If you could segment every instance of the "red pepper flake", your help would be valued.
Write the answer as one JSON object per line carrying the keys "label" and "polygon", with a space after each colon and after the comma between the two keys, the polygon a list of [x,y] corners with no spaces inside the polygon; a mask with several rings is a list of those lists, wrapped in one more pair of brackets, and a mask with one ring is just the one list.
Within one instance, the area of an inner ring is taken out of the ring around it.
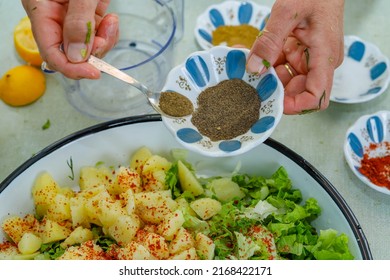
{"label": "red pepper flake", "polygon": [[3,251],[4,251],[12,247],[13,247],[17,248],[18,247],[14,244],[8,241],[3,242],[5,243],[0,243],[0,252]]}
{"label": "red pepper flake", "polygon": [[[384,187],[390,190],[390,142],[382,142],[384,143],[377,144],[371,143],[365,150],[363,157],[361,161],[361,166],[358,171],[365,176],[374,184],[378,186]],[[371,156],[372,152],[380,150],[378,149],[386,151],[379,156]]]}

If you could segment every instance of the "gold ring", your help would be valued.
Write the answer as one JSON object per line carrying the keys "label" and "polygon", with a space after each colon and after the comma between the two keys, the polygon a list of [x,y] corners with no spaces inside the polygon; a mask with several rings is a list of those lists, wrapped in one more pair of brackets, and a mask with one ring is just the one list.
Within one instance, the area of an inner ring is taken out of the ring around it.
{"label": "gold ring", "polygon": [[284,65],[284,66],[290,75],[292,79],[294,76],[295,76],[289,64],[287,63],[285,64]]}

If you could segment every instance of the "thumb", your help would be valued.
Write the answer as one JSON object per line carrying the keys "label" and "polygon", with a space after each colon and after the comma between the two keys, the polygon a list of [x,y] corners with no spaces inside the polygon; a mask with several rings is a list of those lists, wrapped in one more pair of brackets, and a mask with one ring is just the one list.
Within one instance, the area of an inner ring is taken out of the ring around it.
{"label": "thumb", "polygon": [[67,13],[64,20],[63,33],[64,50],[68,60],[74,63],[83,62],[88,58],[91,51],[91,47],[94,40],[95,30],[95,13],[98,1],[86,1],[70,0]]}
{"label": "thumb", "polygon": [[[298,24],[298,18],[295,16],[288,16],[292,11],[286,7],[283,6],[283,1],[277,1],[271,11],[270,16],[263,30],[260,32],[249,53],[246,67],[248,72],[261,74],[269,67],[275,63],[282,52],[282,49],[285,41],[288,36]],[[282,2],[282,4],[278,3]]]}

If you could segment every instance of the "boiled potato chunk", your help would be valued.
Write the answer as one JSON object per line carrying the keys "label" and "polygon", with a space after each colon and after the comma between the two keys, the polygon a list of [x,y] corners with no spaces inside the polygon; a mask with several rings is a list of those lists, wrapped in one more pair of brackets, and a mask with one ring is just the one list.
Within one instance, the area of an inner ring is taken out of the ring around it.
{"label": "boiled potato chunk", "polygon": [[114,224],[116,220],[117,220],[119,216],[122,216],[127,214],[125,210],[122,207],[120,201],[100,200],[98,206],[99,209],[98,218],[102,225],[107,228]]}
{"label": "boiled potato chunk", "polygon": [[166,173],[170,168],[172,164],[166,158],[156,155],[152,155],[145,163],[143,167],[142,174],[142,178],[143,186],[144,190],[149,191],[167,190],[167,187],[165,183]]}
{"label": "boiled potato chunk", "polygon": [[139,219],[136,215],[123,215],[118,217],[116,221],[108,228],[108,232],[110,236],[114,239],[120,244],[126,244],[132,241],[134,238],[141,225],[141,223]]}
{"label": "boiled potato chunk", "polygon": [[143,236],[138,236],[137,241],[143,245],[154,257],[161,260],[163,259],[167,259],[169,256],[169,252],[168,245],[165,239],[161,235],[151,232],[144,232]]}
{"label": "boiled potato chunk", "polygon": [[219,201],[223,202],[227,202],[232,200],[235,198],[241,199],[245,196],[244,192],[240,189],[239,185],[231,180],[231,178],[230,178],[224,177],[226,178],[221,178],[213,180],[210,184],[210,188],[215,194],[215,195]]}
{"label": "boiled potato chunk", "polygon": [[21,239],[24,233],[33,231],[32,225],[29,223],[24,219],[17,216],[13,216],[4,220],[2,224],[2,228],[3,230],[14,243],[17,244]]}
{"label": "boiled potato chunk", "polygon": [[220,202],[216,200],[211,198],[205,197],[206,198],[201,198],[191,202],[190,206],[195,212],[202,220],[206,220],[209,219],[216,214],[221,210],[222,206]]}
{"label": "boiled potato chunk", "polygon": [[136,213],[140,216],[142,220],[155,224],[158,224],[163,221],[166,216],[177,209],[177,202],[173,200],[171,196],[170,191],[157,191],[155,192],[143,192],[134,194],[135,201],[136,207]]}
{"label": "boiled potato chunk", "polygon": [[85,207],[87,200],[85,197],[81,196],[77,196],[70,199],[70,207],[72,223],[73,227],[75,228],[79,226],[82,226],[89,229],[90,225],[88,215],[87,211],[86,211]]}
{"label": "boiled potato chunk", "polygon": [[70,198],[63,194],[59,193],[55,195],[55,196],[52,203],[48,206],[47,213],[47,218],[52,220],[54,221],[61,222],[67,220],[71,218],[70,202]]}
{"label": "boiled potato chunk", "polygon": [[86,241],[88,242],[83,243],[79,246],[71,246],[66,249],[63,255],[62,255],[57,259],[62,260],[104,260],[104,251],[97,245],[91,241]]}
{"label": "boiled potato chunk", "polygon": [[155,260],[156,258],[142,245],[134,241],[131,241],[131,242],[127,244],[123,247],[118,250],[118,259],[121,260]]}
{"label": "boiled potato chunk", "polygon": [[151,151],[146,147],[144,147],[146,146],[142,147],[135,152],[131,158],[130,163],[130,168],[131,168],[136,171],[140,174],[142,173],[142,170],[145,163],[152,155]]}
{"label": "boiled potato chunk", "polygon": [[143,167],[142,174],[149,173],[147,172],[152,172],[160,170],[167,171],[169,170],[172,164],[171,162],[170,162],[165,158],[161,156],[157,155],[152,155],[145,163]]}
{"label": "boiled potato chunk", "polygon": [[183,162],[179,160],[178,163],[178,175],[181,187],[182,187],[183,191],[187,191],[191,193],[195,196],[197,196],[203,194],[204,190],[202,186],[199,182],[195,176],[187,167]]}
{"label": "boiled potato chunk", "polygon": [[40,234],[43,244],[45,244],[66,239],[70,234],[71,230],[64,226],[63,226],[56,222],[48,219],[43,220],[43,228],[41,233]]}
{"label": "boiled potato chunk", "polygon": [[177,209],[172,213],[166,216],[162,223],[161,222],[158,226],[158,230],[159,234],[163,236],[168,241],[172,240],[181,227],[185,221],[183,214],[181,210]]}
{"label": "boiled potato chunk", "polygon": [[60,189],[57,183],[49,173],[45,172],[38,176],[38,177],[35,181],[32,190],[33,199],[36,207],[36,214],[41,217],[45,215],[49,206],[49,205],[53,204],[54,199]]}
{"label": "boiled potato chunk", "polygon": [[86,167],[82,167],[80,171],[79,184],[81,190],[85,190],[97,187],[101,185],[108,186],[111,184],[113,179],[112,170],[104,166],[96,167],[88,166],[84,166]]}
{"label": "boiled potato chunk", "polygon": [[91,230],[80,227],[77,227],[76,229],[71,232],[69,236],[65,239],[65,241],[61,243],[61,246],[65,248],[66,247],[76,244],[80,244],[93,239],[93,234]]}
{"label": "boiled potato chunk", "polygon": [[5,247],[0,250],[0,261],[3,260],[12,260],[14,259],[20,254],[17,247],[15,246],[10,245],[9,247]]}
{"label": "boiled potato chunk", "polygon": [[85,209],[89,219],[89,222],[101,226],[103,225],[100,219],[100,214],[101,216],[102,211],[100,207],[101,203],[101,201],[113,201],[110,195],[106,189],[102,186],[95,188],[95,190],[99,189],[101,190],[92,197],[86,200],[85,207]]}
{"label": "boiled potato chunk", "polygon": [[61,187],[60,189],[59,187],[58,193],[70,198],[75,196],[75,193],[73,189],[69,187]]}
{"label": "boiled potato chunk", "polygon": [[110,193],[115,195],[120,194],[127,191],[129,189],[133,190],[133,192],[140,192],[142,191],[141,180],[141,176],[135,170],[125,167],[121,167],[117,170],[116,175],[116,179],[115,183],[111,185],[108,189]]}
{"label": "boiled potato chunk", "polygon": [[205,234],[198,232],[195,238],[195,246],[197,253],[201,259],[207,260],[211,260],[214,259],[215,251],[215,245],[212,239],[207,236]]}
{"label": "boiled potato chunk", "polygon": [[124,206],[124,208],[127,214],[133,214],[135,211],[135,201],[134,192],[131,190],[133,189],[128,189],[127,191],[121,194],[121,200]]}
{"label": "boiled potato chunk", "polygon": [[195,247],[195,241],[191,233],[186,229],[182,227],[181,227],[170,243],[169,246],[169,250],[171,255],[174,255],[179,253],[190,248]]}
{"label": "boiled potato chunk", "polygon": [[194,248],[189,248],[191,249],[187,249],[169,258],[172,260],[198,260],[199,258],[196,252],[196,249]]}
{"label": "boiled potato chunk", "polygon": [[20,252],[24,255],[32,254],[38,251],[40,248],[42,244],[42,242],[41,238],[32,233],[24,233],[21,239],[18,244],[18,248]]}

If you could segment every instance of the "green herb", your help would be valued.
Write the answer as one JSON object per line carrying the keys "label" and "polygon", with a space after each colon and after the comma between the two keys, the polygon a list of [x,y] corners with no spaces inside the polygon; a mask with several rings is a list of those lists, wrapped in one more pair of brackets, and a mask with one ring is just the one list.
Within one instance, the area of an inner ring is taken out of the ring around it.
{"label": "green herb", "polygon": [[90,42],[92,31],[92,24],[89,20],[87,23],[87,32],[85,40],[85,44],[88,44]]}
{"label": "green herb", "polygon": [[87,54],[87,49],[85,48],[83,49],[82,50],[81,48],[80,53],[83,58],[85,58]]}
{"label": "green herb", "polygon": [[71,175],[67,176],[72,180],[74,180],[74,174],[73,161],[71,156],[68,162],[67,160],[67,164],[71,171]]}
{"label": "green herb", "polygon": [[60,257],[65,251],[65,249],[60,246],[61,242],[62,241],[57,241],[55,242],[48,243],[46,244],[42,244],[40,251],[45,257],[45,259],[55,260],[56,259]]}
{"label": "green herb", "polygon": [[104,252],[110,249],[112,245],[117,244],[115,240],[109,237],[105,236],[101,236],[96,240],[96,244],[102,248]]}
{"label": "green herb", "polygon": [[102,161],[98,161],[95,165],[95,167],[98,167],[104,165],[104,162]]}
{"label": "green herb", "polygon": [[271,66],[270,62],[264,59],[262,62],[263,64],[267,69],[271,67]]}
{"label": "green herb", "polygon": [[42,130],[46,130],[46,129],[50,128],[51,124],[50,120],[48,118],[47,120],[43,126],[42,125]]}

